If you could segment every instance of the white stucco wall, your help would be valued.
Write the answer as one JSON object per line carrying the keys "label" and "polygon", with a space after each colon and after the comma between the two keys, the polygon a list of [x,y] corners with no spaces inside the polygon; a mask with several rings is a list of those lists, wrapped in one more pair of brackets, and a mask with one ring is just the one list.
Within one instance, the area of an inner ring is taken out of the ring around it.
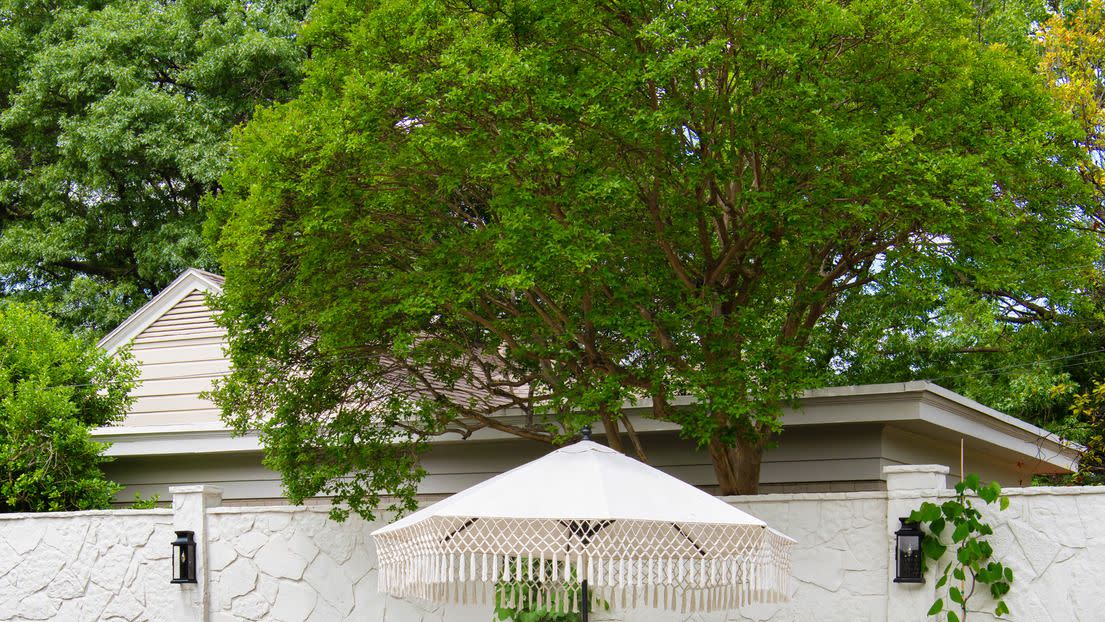
{"label": "white stucco wall", "polygon": [[[990,540],[997,558],[1014,571],[1012,589],[1006,600],[1012,612],[1000,619],[1018,622],[1098,622],[1105,619],[1105,552],[1105,489],[1098,487],[1080,487],[1068,488],[1037,487],[1004,490],[1011,502],[1007,510],[998,512],[995,506],[984,507],[983,513],[995,531]],[[915,608],[907,612],[894,609],[894,603],[904,600],[901,595],[913,590],[924,603],[932,603],[933,569],[926,584],[920,588],[898,585],[891,585],[889,603],[894,622],[920,622],[931,620]],[[971,622],[988,622],[998,619],[991,615],[994,602],[985,593],[972,599]],[[940,496],[951,498],[950,490]]]}
{"label": "white stucco wall", "polygon": [[[276,621],[491,622],[490,607],[444,607],[401,601],[376,593],[376,560],[369,533],[377,526],[354,517],[339,525],[329,520],[325,507],[216,507],[206,510],[207,620],[214,622]],[[172,509],[0,516],[0,621],[26,620],[164,622],[204,619],[201,610],[185,615],[177,606],[186,587],[169,584],[169,548],[175,516]],[[788,604],[755,606],[740,611],[687,617],[649,610],[617,611],[597,615],[592,619],[643,622],[801,621],[838,622],[922,622],[933,597],[933,580],[919,586],[893,584],[890,557],[896,520],[924,500],[950,496],[950,490],[905,488],[885,492],[787,494],[726,498],[798,540],[793,556],[792,600]],[[1016,572],[1007,620],[1018,622],[1083,622],[1101,620],[1105,601],[1105,488],[1029,488],[1006,490],[1012,502],[1007,512],[986,511],[995,529],[993,544],[998,556]],[[972,614],[971,620],[991,620],[986,614]],[[979,608],[993,606],[984,598],[977,598]]]}
{"label": "white stucco wall", "polygon": [[375,550],[369,534],[384,523],[370,523],[354,516],[340,524],[329,519],[327,507],[274,507],[270,508],[216,508],[208,512],[209,545],[208,562],[211,575],[212,622],[237,622],[263,620],[278,622],[336,622],[346,620],[393,622],[490,622],[490,613],[484,608],[448,608],[386,597],[377,592]]}
{"label": "white stucco wall", "polygon": [[169,544],[173,538],[171,510],[119,511],[0,515],[0,620],[54,620],[68,622],[120,621],[139,622],[164,620],[172,605],[170,586]]}

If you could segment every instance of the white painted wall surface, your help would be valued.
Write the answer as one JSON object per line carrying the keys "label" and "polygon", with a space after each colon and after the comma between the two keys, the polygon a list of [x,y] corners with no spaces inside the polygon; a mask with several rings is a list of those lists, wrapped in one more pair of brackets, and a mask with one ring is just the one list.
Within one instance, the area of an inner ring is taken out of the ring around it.
{"label": "white painted wall surface", "polygon": [[[387,598],[376,593],[376,563],[369,533],[377,526],[354,517],[341,525],[328,520],[326,507],[216,507],[206,510],[206,557],[209,577],[207,621],[216,622],[272,621],[491,622],[490,607],[448,608]],[[169,556],[174,516],[171,510],[149,510],[0,516],[0,620],[151,621],[204,620],[202,611],[183,617],[174,606],[188,588],[169,584]],[[787,622],[922,622],[933,597],[933,579],[921,586],[894,585],[890,557],[896,520],[924,500],[950,496],[938,470],[903,477],[904,485],[884,492],[785,494],[726,499],[797,539],[793,557],[792,601],[788,604],[755,606],[741,611],[689,617],[686,622],[758,621]],[[1105,497],[1105,488],[1030,488],[1006,490],[1012,502],[1007,512],[986,512],[995,527],[994,547],[1001,558],[1017,575],[1008,601],[1013,622],[1087,622],[1105,619]],[[592,619],[640,622],[682,622],[680,615],[638,609],[598,615]],[[972,613],[971,620],[988,621],[990,616]],[[178,529],[191,519],[176,515]],[[991,605],[980,597],[979,607]]]}
{"label": "white painted wall surface", "polygon": [[370,523],[354,516],[340,524],[328,519],[328,508],[273,507],[269,508],[217,508],[208,513],[210,536],[208,563],[211,574],[212,622],[234,622],[261,620],[276,622],[335,622],[347,620],[393,622],[490,622],[491,616],[486,608],[449,608],[391,598],[377,593],[375,550],[369,534],[384,523]]}
{"label": "white painted wall surface", "polygon": [[174,592],[170,583],[170,543],[174,537],[171,510],[117,511],[0,515],[0,621],[55,620],[62,622],[87,622],[106,621],[151,622],[165,620],[172,610]]}

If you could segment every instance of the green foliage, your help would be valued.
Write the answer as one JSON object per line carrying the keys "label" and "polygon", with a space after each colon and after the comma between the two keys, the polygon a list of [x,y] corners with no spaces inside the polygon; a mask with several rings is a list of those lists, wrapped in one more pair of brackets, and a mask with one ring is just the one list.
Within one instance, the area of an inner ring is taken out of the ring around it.
{"label": "green foliage", "polygon": [[[1097,442],[1087,420],[1070,414],[1076,395],[1089,393],[1105,372],[1105,289],[1103,285],[1100,236],[1095,251],[1040,262],[1042,268],[1026,287],[1009,288],[970,279],[943,280],[932,287],[899,292],[884,291],[841,315],[837,322],[851,333],[866,333],[866,348],[848,349],[853,340],[827,347],[820,357],[836,365],[835,383],[888,382],[928,378],[990,406],[1040,425],[1067,439],[1084,443]],[[1105,2],[1053,2],[1050,14],[1043,18],[1032,2],[979,2],[980,12],[996,14],[998,29],[984,28],[988,40],[1010,45],[1009,36],[1027,23],[1033,28],[1031,53],[1056,102],[1079,127],[1073,138],[1082,153],[1072,163],[1094,193],[1086,205],[1088,226],[1099,235],[1105,230],[1105,176],[1100,155],[1105,144],[1105,80],[1099,68],[1105,63]],[[895,322],[869,321],[864,313],[892,313],[905,310]]]}
{"label": "green foliage", "polygon": [[[417,452],[432,435],[489,427],[539,440],[562,443],[587,422],[615,415],[625,399],[652,398],[653,416],[679,423],[685,435],[710,449],[722,492],[754,491],[764,439],[779,429],[780,404],[826,379],[824,352],[855,352],[903,318],[879,302],[939,294],[952,282],[1034,296],[1053,284],[1042,265],[1085,257],[1083,187],[1074,168],[1073,125],[1044,90],[1029,54],[979,40],[977,6],[957,0],[921,4],[892,1],[646,2],[605,10],[577,1],[473,2],[322,0],[303,33],[313,55],[297,99],[258,113],[235,137],[236,160],[211,208],[210,232],[227,278],[221,317],[232,338],[233,374],[216,393],[225,414],[240,430],[258,427],[293,499],[325,491],[369,516],[381,492],[408,499],[417,481]],[[508,406],[522,415],[511,420],[487,416]],[[673,409],[674,396],[696,397],[695,404]]]}
{"label": "green foliage", "polygon": [[1009,498],[1002,495],[1000,485],[995,481],[983,486],[977,474],[968,474],[964,480],[956,485],[956,497],[939,505],[928,501],[910,514],[909,520],[921,524],[926,532],[922,542],[922,551],[926,559],[938,564],[950,548],[955,554],[944,567],[936,584],[937,593],[944,589],[946,597],[937,598],[926,614],[931,616],[944,614],[949,622],[966,621],[969,611],[968,604],[978,587],[983,586],[995,601],[994,615],[999,617],[1010,612],[1004,600],[1013,582],[1013,570],[993,559],[994,550],[986,538],[993,535],[993,530],[973,503],[972,494],[988,504],[997,503],[1000,510],[1005,510],[1009,504]]}
{"label": "green foliage", "polygon": [[293,39],[306,6],[299,0],[255,3],[236,0],[165,2],[154,0],[53,0],[42,3],[0,0],[0,289],[8,300],[35,300],[68,325],[110,329],[188,266],[214,267],[201,235],[200,196],[217,188],[217,180],[227,167],[229,129],[248,118],[256,106],[288,98],[298,81],[303,52]]}
{"label": "green foliage", "polygon": [[136,493],[134,502],[130,506],[131,509],[156,509],[160,500],[159,495],[155,494],[147,498],[143,498],[140,493]]}
{"label": "green foliage", "polygon": [[121,420],[129,403],[128,393],[138,372],[125,356],[110,357],[86,340],[70,335],[45,315],[20,305],[9,305],[0,312],[0,512],[79,510],[107,507],[119,486],[105,478],[99,467],[107,460],[102,454],[106,446],[91,439],[89,430]]}
{"label": "green foliage", "polygon": [[[582,597],[581,585],[574,569],[565,578],[562,563],[549,560],[541,560],[537,563],[544,564],[544,569],[536,568],[531,572],[530,567],[525,558],[521,565],[523,578],[509,581],[501,581],[496,584],[494,619],[501,621],[524,622],[578,622],[581,618],[581,614],[571,612],[572,605],[579,602]],[[540,577],[553,577],[553,564],[560,565],[557,574],[561,577],[544,606],[532,605],[529,601],[533,598],[535,590],[542,586]],[[609,610],[610,606],[608,602],[596,599],[592,595],[591,602],[587,603],[590,612],[597,606]],[[565,587],[563,592],[559,589]]]}
{"label": "green foliage", "polygon": [[1067,436],[1083,444],[1086,448],[1081,457],[1078,470],[1074,478],[1076,484],[1105,484],[1105,382],[1098,381],[1093,384],[1092,389],[1079,393],[1075,398],[1070,410],[1075,421],[1070,426],[1072,433]]}

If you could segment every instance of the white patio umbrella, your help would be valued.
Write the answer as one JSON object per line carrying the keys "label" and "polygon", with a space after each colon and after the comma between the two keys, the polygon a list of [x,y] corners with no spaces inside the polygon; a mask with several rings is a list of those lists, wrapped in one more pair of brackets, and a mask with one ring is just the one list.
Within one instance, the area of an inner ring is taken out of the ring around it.
{"label": "white patio umbrella", "polygon": [[648,606],[684,612],[730,609],[754,602],[778,602],[787,599],[791,538],[769,528],[764,522],[662,472],[589,440],[584,440],[492,478],[373,532],[379,556],[379,590],[401,597],[411,596],[444,603],[485,603],[497,596],[505,606],[528,605],[574,611],[594,596],[616,607]]}

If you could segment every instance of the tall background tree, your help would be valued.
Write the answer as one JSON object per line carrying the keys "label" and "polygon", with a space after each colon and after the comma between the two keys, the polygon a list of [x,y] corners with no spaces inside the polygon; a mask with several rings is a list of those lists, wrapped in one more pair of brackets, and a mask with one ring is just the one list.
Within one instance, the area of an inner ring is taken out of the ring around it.
{"label": "tall background tree", "polygon": [[[1038,424],[1063,437],[1089,445],[1082,481],[1100,480],[1101,445],[1100,380],[1105,374],[1105,330],[1101,250],[1096,254],[1079,258],[1062,258],[1041,267],[1040,273],[1054,280],[1050,287],[1017,292],[960,278],[938,283],[936,289],[914,289],[903,298],[901,291],[881,290],[836,319],[855,331],[867,333],[866,348],[836,343],[829,334],[819,357],[836,371],[835,382],[880,382],[928,378],[1000,410]],[[1105,64],[1105,3],[1095,2],[1053,3],[1049,14],[1035,17],[1035,31],[1027,43],[1038,51],[1041,74],[1060,107],[1074,120],[1079,130],[1072,136],[1081,153],[1074,163],[1091,193],[1080,225],[1100,248],[1105,224],[1102,159],[1102,123],[1105,119],[1105,81],[1100,70]],[[865,321],[872,312],[897,306],[914,310],[889,324]]]}
{"label": "tall background tree", "polygon": [[21,305],[7,305],[0,313],[0,512],[81,510],[107,507],[120,486],[107,479],[101,470],[106,446],[91,439],[89,430],[121,420],[130,402],[128,395],[138,371],[125,356],[109,357],[89,340],[71,335],[45,314]]}
{"label": "tall background tree", "polygon": [[257,2],[234,0],[163,2],[151,0],[0,0],[0,291],[6,301],[35,299],[68,326],[108,330],[189,266],[213,267],[213,260],[202,241],[200,196],[215,190],[228,161],[229,128],[246,120],[255,107],[288,98],[298,83],[304,52],[295,41],[295,33],[308,5],[300,0]]}
{"label": "tall background tree", "polygon": [[[936,291],[939,283],[961,282],[1023,298],[1060,295],[1067,281],[1046,266],[1083,260],[1092,250],[1078,229],[1086,223],[1071,123],[1046,92],[1030,51],[984,41],[978,6],[955,1],[923,6],[887,1],[751,2],[415,2],[323,0],[304,33],[315,52],[298,98],[260,114],[237,136],[237,159],[209,223],[227,279],[222,318],[231,332],[234,373],[216,395],[229,418],[240,428],[258,427],[293,499],[328,491],[368,515],[386,492],[410,500],[419,474],[416,455],[431,435],[489,427],[554,443],[569,437],[586,421],[601,420],[615,445],[628,423],[618,411],[624,399],[651,399],[654,417],[680,423],[684,434],[710,449],[722,493],[755,491],[762,448],[778,426],[780,404],[831,376],[819,365],[825,331],[867,306],[864,321],[878,327],[899,317],[868,305],[878,292]],[[836,335],[860,339],[872,333],[846,327]],[[689,406],[672,408],[674,396],[694,396]]]}

